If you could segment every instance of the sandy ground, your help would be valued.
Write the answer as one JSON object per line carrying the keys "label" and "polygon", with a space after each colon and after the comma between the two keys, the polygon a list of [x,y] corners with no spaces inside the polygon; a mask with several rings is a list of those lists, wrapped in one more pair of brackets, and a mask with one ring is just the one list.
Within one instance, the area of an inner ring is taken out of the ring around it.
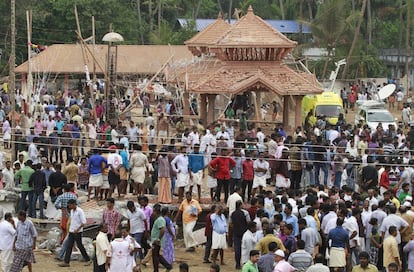
{"label": "sandy ground", "polygon": [[[33,272],[53,272],[57,271],[68,272],[88,272],[93,271],[93,265],[86,267],[81,263],[77,261],[72,261],[69,268],[62,268],[58,266],[59,262],[54,260],[54,256],[49,251],[37,250],[35,254],[37,262],[33,266]],[[180,270],[178,268],[180,263],[185,262],[190,265],[190,271],[209,271],[209,264],[202,263],[204,254],[204,247],[200,247],[196,249],[196,252],[191,253],[185,252],[185,249],[183,248],[176,249],[176,260],[174,264],[173,272],[177,272]],[[225,252],[225,261],[226,265],[222,267],[223,271],[235,271],[234,253],[232,249],[227,249]],[[148,272],[153,271],[150,263],[146,268],[142,266],[141,270],[144,272]],[[26,268],[23,271],[25,272],[29,270]],[[165,269],[160,269],[160,271],[165,271]]]}

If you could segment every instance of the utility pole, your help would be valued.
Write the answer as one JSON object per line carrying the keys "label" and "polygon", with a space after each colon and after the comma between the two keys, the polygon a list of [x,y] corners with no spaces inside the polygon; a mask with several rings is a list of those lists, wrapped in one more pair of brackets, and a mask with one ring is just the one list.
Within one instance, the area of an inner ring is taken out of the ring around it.
{"label": "utility pole", "polygon": [[27,30],[27,37],[28,43],[27,41],[28,47],[28,68],[27,79],[26,96],[26,100],[30,106],[31,100],[31,95],[33,90],[33,86],[32,65],[31,57],[32,53],[32,46],[31,42],[32,32],[32,11],[30,10],[26,10]]}
{"label": "utility pole", "polygon": [[15,151],[15,145],[14,141],[15,137],[15,128],[14,119],[16,111],[15,108],[15,63],[16,53],[15,49],[16,45],[15,43],[16,33],[16,26],[15,24],[16,20],[15,15],[16,17],[15,10],[15,0],[11,0],[11,51],[9,65],[9,83],[8,92],[9,92],[12,109],[11,108],[12,115],[10,120],[10,124],[12,129],[11,138],[11,161],[16,160],[13,158]]}

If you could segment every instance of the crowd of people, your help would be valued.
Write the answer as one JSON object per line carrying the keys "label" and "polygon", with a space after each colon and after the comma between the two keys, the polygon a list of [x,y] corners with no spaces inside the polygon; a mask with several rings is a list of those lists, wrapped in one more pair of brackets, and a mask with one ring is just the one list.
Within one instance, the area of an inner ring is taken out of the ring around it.
{"label": "crowd of people", "polygon": [[[379,125],[374,132],[364,124],[351,125],[341,116],[337,124],[331,124],[321,115],[314,125],[308,119],[289,136],[280,124],[274,129],[263,129],[248,121],[244,112],[239,113],[243,123],[232,119],[203,126],[203,119],[191,126],[183,117],[172,120],[166,109],[171,109],[171,102],[159,101],[153,115],[148,96],[142,98],[144,105],[142,123],[132,115],[115,123],[101,122],[104,111],[102,103],[97,102],[93,112],[85,99],[72,96],[65,100],[48,96],[38,100],[31,110],[22,99],[18,105],[21,115],[16,116],[15,111],[0,109],[5,148],[15,145],[17,160],[1,161],[2,177],[0,186],[6,188],[21,187],[19,222],[16,226],[8,213],[0,226],[0,233],[8,233],[10,239],[23,239],[23,251],[16,250],[14,256],[20,262],[13,262],[13,243],[0,243],[4,271],[21,271],[23,265],[33,263],[37,235],[29,218],[47,218],[44,202],[61,211],[62,247],[56,258],[62,261],[59,266],[68,267],[75,242],[86,264],[92,262],[81,242],[83,229],[86,225],[86,218],[78,200],[78,192],[85,191],[89,200],[106,201],[99,233],[96,239],[95,271],[131,271],[152,262],[154,271],[158,271],[160,264],[168,270],[173,267],[177,224],[181,222],[185,248],[191,254],[200,250],[193,232],[198,221],[205,227],[204,263],[211,263],[210,271],[218,271],[225,263],[225,248],[234,248],[235,269],[246,271],[344,271],[376,271],[384,268],[388,271],[406,271],[414,268],[414,212],[412,208],[414,172],[411,152],[414,148],[414,129],[402,123],[397,127]],[[128,213],[125,219],[115,207],[115,199],[122,199],[136,195],[127,203]],[[205,218],[200,204],[208,204],[209,211]],[[156,204],[151,204],[147,195],[156,195]],[[15,128],[10,126],[9,118],[15,118]],[[14,134],[15,142],[9,142],[9,135]],[[45,191],[50,198],[44,200]]]}

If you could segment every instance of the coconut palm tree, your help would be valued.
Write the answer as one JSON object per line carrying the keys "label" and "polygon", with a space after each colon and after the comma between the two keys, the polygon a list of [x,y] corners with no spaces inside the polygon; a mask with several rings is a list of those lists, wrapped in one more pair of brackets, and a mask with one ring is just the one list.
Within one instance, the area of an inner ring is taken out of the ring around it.
{"label": "coconut palm tree", "polygon": [[346,1],[338,0],[325,0],[319,7],[318,11],[313,22],[310,23],[310,25],[316,44],[321,47],[326,47],[327,51],[327,55],[325,61],[323,71],[321,77],[325,78],[326,73],[329,61],[331,58],[333,50],[337,47],[346,29],[346,20],[347,16],[346,11]]}
{"label": "coconut palm tree", "polygon": [[360,33],[360,29],[364,18],[364,16],[366,9],[367,4],[367,0],[363,0],[361,10],[359,16],[359,17],[355,31],[354,30],[354,35],[350,50],[349,51],[347,58],[347,62],[346,62],[342,75],[343,80],[347,75],[348,70],[350,63],[351,58],[354,50]]}

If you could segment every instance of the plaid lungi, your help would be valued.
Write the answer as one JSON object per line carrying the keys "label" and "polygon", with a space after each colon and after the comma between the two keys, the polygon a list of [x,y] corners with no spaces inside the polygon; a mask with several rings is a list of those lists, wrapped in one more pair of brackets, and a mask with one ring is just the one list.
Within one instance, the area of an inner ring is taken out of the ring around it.
{"label": "plaid lungi", "polygon": [[28,249],[16,249],[14,257],[12,266],[10,270],[10,272],[21,272],[24,266],[28,263],[35,263],[35,258],[34,253],[32,248]]}
{"label": "plaid lungi", "polygon": [[377,247],[373,246],[370,247],[370,253],[369,251],[370,257],[370,263],[376,266],[377,266],[378,261],[379,249]]}

